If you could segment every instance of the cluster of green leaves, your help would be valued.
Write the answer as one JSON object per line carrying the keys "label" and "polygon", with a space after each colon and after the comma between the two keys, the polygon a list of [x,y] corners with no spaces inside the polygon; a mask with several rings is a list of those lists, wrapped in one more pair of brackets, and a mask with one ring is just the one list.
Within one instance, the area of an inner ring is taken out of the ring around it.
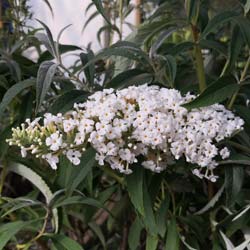
{"label": "cluster of green leaves", "polygon": [[[249,82],[250,46],[249,17],[250,1],[229,1],[221,4],[227,8],[216,8],[220,1],[173,1],[161,0],[154,11],[147,13],[147,19],[125,39],[95,53],[90,48],[84,49],[71,45],[60,45],[60,39],[66,27],[61,31],[55,40],[48,27],[40,21],[44,31],[36,30],[15,39],[10,35],[2,37],[0,52],[0,163],[1,170],[0,187],[0,249],[47,249],[62,250],[83,249],[178,250],[184,249],[243,250],[250,245],[249,229],[250,223],[249,218],[250,206],[249,202],[250,128],[250,111],[249,107],[250,93]],[[75,102],[84,101],[88,95],[98,90],[111,87],[117,89],[146,83],[178,89],[184,94],[190,91],[199,95],[196,99],[184,106],[188,109],[207,106],[216,103],[222,103],[245,120],[245,130],[223,142],[232,152],[230,159],[221,162],[216,171],[220,177],[216,183],[212,184],[193,176],[190,170],[193,166],[181,159],[163,173],[155,174],[135,166],[133,174],[126,176],[119,175],[107,167],[99,168],[94,158],[95,152],[89,148],[83,156],[80,166],[74,167],[62,157],[58,171],[54,172],[41,160],[30,157],[22,159],[16,148],[9,148],[5,141],[11,134],[11,128],[19,125],[27,118],[34,118],[46,112],[58,113],[70,110]],[[112,1],[112,11],[116,14],[112,20],[107,14],[106,1],[93,0],[91,6],[106,19],[106,28],[99,32],[99,36],[105,30],[121,33],[121,27],[116,27],[114,23],[117,18],[123,23],[130,8],[129,1]],[[62,55],[71,51],[79,51],[79,56],[70,69],[64,65]],[[23,54],[29,48],[34,48],[39,56],[36,62]],[[41,51],[41,45],[45,45],[46,51]]]}

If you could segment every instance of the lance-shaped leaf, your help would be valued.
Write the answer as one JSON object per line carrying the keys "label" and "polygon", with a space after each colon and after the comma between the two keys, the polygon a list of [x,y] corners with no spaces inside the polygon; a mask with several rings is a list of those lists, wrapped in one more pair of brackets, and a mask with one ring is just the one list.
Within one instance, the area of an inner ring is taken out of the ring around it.
{"label": "lance-shaped leaf", "polygon": [[83,250],[83,247],[78,243],[75,241],[66,236],[61,234],[56,234],[58,235],[51,235],[51,237],[49,237],[54,244],[56,248],[56,249],[61,250]]}
{"label": "lance-shaped leaf", "polygon": [[0,116],[4,114],[3,113],[14,98],[21,92],[25,89],[31,87],[35,85],[35,79],[29,79],[20,82],[14,85],[6,91],[6,92],[0,104]]}
{"label": "lance-shaped leaf", "polygon": [[221,78],[220,78],[216,81],[208,86],[199,96],[192,101],[188,103],[183,105],[183,107],[184,107],[190,110],[190,109],[208,106],[217,103],[224,101],[227,98],[232,96],[235,92],[239,90],[239,85],[235,83],[235,80],[229,77],[223,77]]}
{"label": "lance-shaped leaf", "polygon": [[[7,249],[3,247],[7,246],[6,245],[11,239],[13,237],[20,231],[26,227],[35,222],[33,221],[26,221],[28,222],[22,221],[16,221],[14,222],[6,223],[0,226],[0,250]],[[36,221],[38,221],[37,219]]]}
{"label": "lance-shaped leaf", "polygon": [[[51,52],[54,57],[56,57],[56,51],[55,44],[53,38],[53,36],[48,26],[43,22],[37,19],[36,19],[44,28],[46,32],[47,36],[47,42],[48,43],[49,43],[49,46],[51,48]],[[46,41],[45,37],[44,39],[43,37],[43,41]],[[44,44],[45,46],[46,46],[46,44]],[[41,36],[40,37],[41,39]]]}
{"label": "lance-shaped leaf", "polygon": [[243,45],[244,40],[242,36],[241,32],[238,25],[235,25],[232,32],[232,38],[229,45],[228,52],[228,59],[225,66],[223,71],[227,73],[229,73],[234,67],[240,53],[241,49]]}
{"label": "lance-shaped leaf", "polygon": [[[94,83],[95,68],[95,64],[94,63],[90,63],[88,67],[84,68],[85,77],[89,83],[89,84],[93,85]],[[94,57],[94,54],[92,50],[90,50],[86,53],[81,53],[80,56],[81,61],[83,66],[85,66],[89,61],[93,61]]]}
{"label": "lance-shaped leaf", "polygon": [[102,16],[109,25],[112,26],[112,25],[107,15],[106,16],[106,12],[102,4],[102,1],[100,0],[92,0],[92,1],[95,5],[97,9]]}
{"label": "lance-shaped leaf", "polygon": [[[42,178],[35,172],[31,169],[27,167],[24,165],[16,163],[14,163],[8,166],[8,171],[14,172],[15,173],[30,181],[33,185],[37,187],[39,191],[43,194],[46,200],[46,203],[49,204],[53,196],[52,192],[48,186]],[[57,209],[53,209],[52,211],[53,215],[53,222],[55,230],[56,233],[58,230],[59,221],[58,217],[58,213]]]}
{"label": "lance-shaped leaf", "polygon": [[83,67],[83,69],[87,68],[89,65],[97,61],[106,57],[117,56],[123,57],[146,64],[147,66],[150,65],[151,67],[151,63],[150,59],[147,54],[139,47],[134,43],[125,41],[121,41],[114,44],[109,48],[104,49],[101,51],[91,60]]}
{"label": "lance-shaped leaf", "polygon": [[235,166],[231,167],[229,166],[225,168],[225,182],[227,203],[229,207],[230,206],[234,204],[241,190],[243,184],[244,178],[244,171],[243,167]]}
{"label": "lance-shaped leaf", "polygon": [[191,24],[195,25],[197,22],[199,16],[200,6],[200,1],[194,0],[185,0],[185,7],[188,19]]}
{"label": "lance-shaped leaf", "polygon": [[47,93],[49,89],[53,78],[56,72],[57,67],[58,65],[54,63],[49,61],[44,61],[40,66],[38,72],[36,86],[36,111],[37,111],[44,100]]}
{"label": "lance-shaped leaf", "polygon": [[167,237],[166,242],[165,248],[169,250],[179,250],[179,235],[177,226],[175,217],[174,219],[173,217],[169,222],[168,227]]}
{"label": "lance-shaped leaf", "polygon": [[144,201],[144,197],[143,193],[144,193],[143,189],[144,185],[144,171],[141,170],[144,170],[137,166],[138,167],[135,167],[133,172],[131,175],[127,176],[127,187],[130,199],[135,208],[140,214],[144,216],[145,214]]}
{"label": "lance-shaped leaf", "polygon": [[140,238],[141,232],[143,228],[142,224],[139,218],[140,217],[136,217],[135,221],[133,223],[130,228],[128,236],[128,241],[129,249],[132,250],[136,250],[139,245],[140,241]]}
{"label": "lance-shaped leaf", "polygon": [[213,31],[220,26],[225,23],[229,21],[230,21],[237,16],[238,16],[238,13],[233,11],[226,11],[221,13],[220,13],[211,19],[208,23],[206,27],[203,31],[201,35],[201,39],[205,38],[209,33]]}
{"label": "lance-shaped leaf", "polygon": [[249,49],[250,47],[250,30],[249,32],[250,21],[248,19],[241,16],[234,18],[235,22],[239,25],[241,32],[248,46]]}
{"label": "lance-shaped leaf", "polygon": [[90,93],[80,90],[71,90],[58,97],[50,108],[49,111],[54,114],[60,113],[64,113],[68,111],[73,108],[74,103],[84,102],[87,98],[89,94]]}
{"label": "lance-shaped leaf", "polygon": [[176,28],[174,27],[170,27],[170,28],[160,33],[160,35],[158,36],[156,40],[151,47],[149,54],[151,58],[152,57],[157,53],[157,51],[169,36],[175,31],[176,31]]}

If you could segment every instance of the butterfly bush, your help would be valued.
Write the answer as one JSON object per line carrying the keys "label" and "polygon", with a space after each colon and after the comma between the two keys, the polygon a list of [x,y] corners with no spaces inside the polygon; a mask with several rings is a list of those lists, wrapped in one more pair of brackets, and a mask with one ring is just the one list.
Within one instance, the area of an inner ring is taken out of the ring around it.
{"label": "butterfly bush", "polygon": [[193,173],[199,177],[215,181],[217,177],[213,171],[218,164],[216,160],[229,158],[230,152],[226,147],[220,149],[216,144],[237,131],[243,128],[244,121],[236,116],[222,105],[216,104],[207,107],[197,108],[189,111],[182,106],[196,97],[190,94],[183,96],[175,89],[160,88],[156,86],[141,85],[143,86],[132,86],[121,90],[105,89],[90,96],[86,102],[73,105],[74,109],[64,115],[47,113],[33,121],[28,120],[19,128],[13,129],[12,138],[8,140],[10,145],[16,145],[21,148],[21,153],[24,158],[29,151],[38,158],[44,158],[54,170],[57,166],[60,155],[65,155],[72,164],[79,165],[81,157],[86,148],[90,146],[96,150],[96,159],[100,165],[108,164],[111,168],[126,174],[130,174],[137,162],[141,162],[140,166],[157,173],[162,171],[182,157],[188,162],[194,164]]}

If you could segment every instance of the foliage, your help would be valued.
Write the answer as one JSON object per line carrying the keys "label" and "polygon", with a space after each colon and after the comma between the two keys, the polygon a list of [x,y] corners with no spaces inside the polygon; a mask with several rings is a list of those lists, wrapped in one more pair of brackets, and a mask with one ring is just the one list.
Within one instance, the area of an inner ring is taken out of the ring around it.
{"label": "foliage", "polygon": [[[95,54],[90,47],[84,49],[71,45],[60,44],[60,35],[55,39],[46,25],[40,21],[43,31],[30,29],[23,33],[23,25],[15,26],[13,35],[5,28],[1,30],[0,61],[0,162],[1,169],[0,188],[0,249],[108,249],[155,250],[200,249],[204,250],[245,249],[249,244],[249,210],[250,120],[249,102],[250,98],[249,77],[250,52],[249,11],[250,1],[192,1],[162,1],[145,1],[144,6],[152,2],[154,9],[143,9],[143,23],[132,31],[128,37],[112,44],[112,39],[108,40],[110,45]],[[218,102],[222,103],[245,120],[245,130],[222,142],[233,152],[229,160],[221,161],[216,174],[220,176],[216,183],[211,183],[193,176],[189,171],[192,166],[181,159],[161,174],[154,174],[142,168],[128,176],[121,175],[107,167],[99,167],[94,158],[95,152],[87,150],[79,166],[73,166],[63,158],[57,171],[52,170],[44,161],[34,158],[23,159],[17,148],[7,146],[6,139],[11,137],[11,129],[22,124],[26,118],[33,119],[49,111],[53,113],[66,112],[72,108],[74,103],[84,101],[89,94],[107,87],[119,89],[132,85],[140,85],[145,83],[179,89],[182,93],[192,92],[200,95],[185,107],[189,108],[204,107]],[[90,5],[104,17],[109,31],[122,33],[121,28],[126,22],[126,16],[133,7],[129,1],[112,1],[113,19],[108,16],[105,10],[106,1],[96,0]],[[62,54],[74,51],[80,54],[72,67],[64,66]],[[26,56],[24,52],[33,47],[39,55],[36,61]],[[122,21],[120,27],[114,24],[118,20]],[[40,49],[43,44],[47,51]]]}

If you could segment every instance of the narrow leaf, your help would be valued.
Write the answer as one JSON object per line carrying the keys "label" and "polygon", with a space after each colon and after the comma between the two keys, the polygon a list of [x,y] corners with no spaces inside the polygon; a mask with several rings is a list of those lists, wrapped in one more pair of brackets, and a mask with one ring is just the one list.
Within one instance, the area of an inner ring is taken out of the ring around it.
{"label": "narrow leaf", "polygon": [[43,22],[37,19],[36,19],[43,27],[45,29],[48,39],[48,41],[52,50],[52,54],[55,56],[56,56],[56,52],[55,45],[53,38],[53,36],[48,26]]}
{"label": "narrow leaf", "polygon": [[53,78],[56,72],[57,66],[58,65],[54,63],[49,61],[44,61],[40,66],[38,72],[36,86],[36,110],[37,112],[39,108],[44,100],[47,93],[49,89]]}
{"label": "narrow leaf", "polygon": [[29,80],[25,80],[14,85],[7,90],[0,104],[0,116],[2,116],[5,110],[11,102],[20,92],[29,87],[31,87],[35,85],[35,80],[33,79],[27,79]]}
{"label": "narrow leaf", "polygon": [[151,58],[157,53],[157,51],[168,37],[172,35],[172,33],[176,31],[176,28],[174,27],[172,27],[166,30],[161,33],[160,34],[157,38],[156,40],[151,47],[149,54]]}
{"label": "narrow leaf", "polygon": [[96,153],[94,149],[93,148],[89,148],[84,154],[81,158],[81,163],[78,167],[80,168],[77,170],[78,174],[77,175],[72,182],[70,189],[72,191],[76,189],[78,189],[77,188],[85,178],[91,170],[93,166],[94,166],[96,162],[95,159],[95,155]]}
{"label": "narrow leaf", "polygon": [[221,13],[220,13],[211,19],[208,23],[206,27],[203,31],[201,35],[201,39],[206,37],[209,33],[213,31],[219,26],[220,26],[225,23],[232,20],[235,17],[239,14],[233,11],[226,11]]}
{"label": "narrow leaf", "polygon": [[239,89],[239,85],[235,83],[234,84],[234,80],[228,77],[223,77],[221,78],[220,78],[216,81],[208,86],[199,96],[192,101],[188,103],[183,105],[183,107],[184,107],[190,110],[190,109],[202,107],[207,106],[224,101],[227,98],[233,95]]}
{"label": "narrow leaf", "polygon": [[92,0],[92,1],[95,5],[100,14],[101,14],[107,23],[111,26],[112,26],[112,25],[109,19],[106,14],[105,10],[102,4],[102,1],[100,0]]}
{"label": "narrow leaf", "polygon": [[[49,187],[39,175],[29,168],[21,164],[15,163],[14,163],[9,166],[8,167],[8,171],[14,172],[15,173],[30,181],[33,185],[37,187],[41,193],[45,196],[46,202],[48,204],[49,204],[53,196],[53,195]],[[58,227],[58,223],[59,225],[58,218],[58,211],[55,209],[53,209],[53,217],[55,230],[57,233]]]}
{"label": "narrow leaf", "polygon": [[128,193],[132,203],[137,211],[142,215],[146,214],[145,213],[144,208],[143,194],[144,192],[143,188],[144,184],[143,178],[144,180],[143,174],[144,176],[143,168],[142,170],[139,166],[135,167],[133,173],[126,178],[127,182],[127,185]]}
{"label": "narrow leaf", "polygon": [[157,250],[158,241],[158,237],[153,235],[148,234],[147,236],[146,245],[146,250]]}
{"label": "narrow leaf", "polygon": [[6,245],[11,239],[13,237],[21,230],[32,223],[34,223],[34,221],[30,221],[26,222],[22,221],[14,221],[16,222],[12,222],[4,224],[0,226],[0,250],[3,250]]}
{"label": "narrow leaf", "polygon": [[81,90],[71,90],[58,97],[50,108],[49,111],[54,114],[60,113],[64,113],[72,109],[75,102],[76,103],[84,102],[87,98],[89,94],[89,93],[86,92]]}
{"label": "narrow leaf", "polygon": [[80,245],[75,241],[66,236],[61,234],[56,234],[58,235],[54,235],[51,237],[52,243],[53,241],[56,245],[60,246],[60,249],[63,249],[61,248],[68,250],[83,250],[83,247]]}
{"label": "narrow leaf", "polygon": [[172,218],[169,223],[168,227],[168,231],[167,236],[165,248],[168,250],[179,250],[179,235],[177,226],[175,218]]}
{"label": "narrow leaf", "polygon": [[128,241],[129,249],[132,250],[136,250],[140,243],[140,239],[141,231],[143,228],[143,227],[139,218],[137,216],[135,220],[133,223],[130,228],[128,236]]}

